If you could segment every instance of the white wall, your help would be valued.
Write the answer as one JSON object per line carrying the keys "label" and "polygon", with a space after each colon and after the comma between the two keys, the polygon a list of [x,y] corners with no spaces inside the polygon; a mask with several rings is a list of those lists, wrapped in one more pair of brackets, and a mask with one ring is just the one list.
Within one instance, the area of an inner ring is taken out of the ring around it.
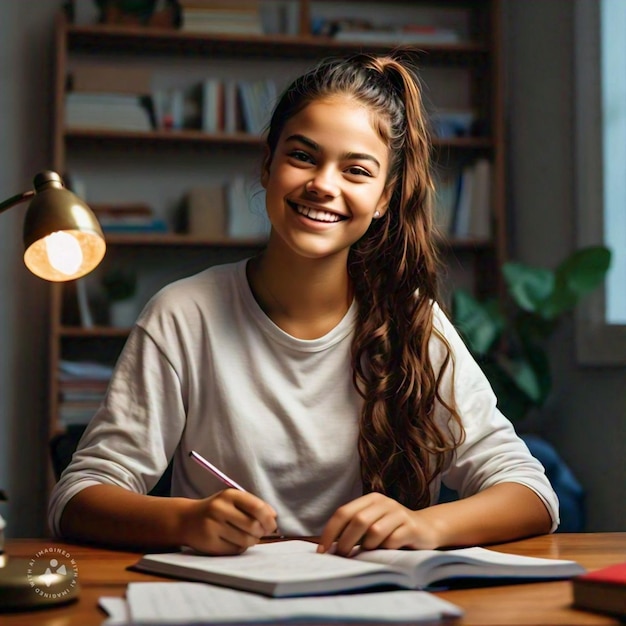
{"label": "white wall", "polygon": [[[510,197],[515,218],[514,246],[520,260],[553,266],[574,247],[572,64],[572,0],[505,0],[509,79],[508,84],[511,182]],[[20,243],[23,206],[0,216],[0,486],[10,494],[10,505],[0,505],[0,511],[7,519],[10,536],[36,536],[44,533],[46,440],[47,285],[29,274],[22,264]],[[557,370],[554,397],[538,426],[566,458],[587,490],[589,530],[626,530],[626,432],[626,371],[618,369],[582,369],[575,364],[573,327],[567,324],[559,331],[554,348]],[[37,0],[25,11],[23,2],[4,0],[0,3],[0,22],[3,32],[0,42],[0,199],[28,189],[35,173],[50,166],[49,132],[53,53],[52,40],[54,16],[63,0]]]}

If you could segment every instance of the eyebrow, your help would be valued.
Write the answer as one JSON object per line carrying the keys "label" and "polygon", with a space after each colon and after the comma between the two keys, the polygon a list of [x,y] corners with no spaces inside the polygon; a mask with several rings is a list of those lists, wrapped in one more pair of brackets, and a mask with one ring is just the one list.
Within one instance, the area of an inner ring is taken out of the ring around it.
{"label": "eyebrow", "polygon": [[[294,134],[286,138],[286,142],[293,141],[298,141],[308,146],[313,150],[319,152],[321,146],[309,138],[300,134]],[[379,168],[381,167],[379,161],[372,155],[365,153],[348,152],[341,158],[348,159],[364,160],[372,162]]]}

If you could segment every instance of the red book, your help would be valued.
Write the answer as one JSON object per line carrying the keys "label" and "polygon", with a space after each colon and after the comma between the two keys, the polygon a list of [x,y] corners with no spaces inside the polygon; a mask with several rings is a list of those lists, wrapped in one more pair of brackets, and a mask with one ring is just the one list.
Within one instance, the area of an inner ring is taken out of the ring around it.
{"label": "red book", "polygon": [[572,578],[574,607],[611,614],[626,618],[626,561]]}

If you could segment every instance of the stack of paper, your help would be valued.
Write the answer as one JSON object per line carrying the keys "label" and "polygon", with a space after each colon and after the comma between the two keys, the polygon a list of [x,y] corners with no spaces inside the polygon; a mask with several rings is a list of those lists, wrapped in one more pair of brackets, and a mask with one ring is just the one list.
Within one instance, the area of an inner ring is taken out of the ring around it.
{"label": "stack of paper", "polygon": [[102,626],[121,626],[125,624],[192,624],[270,622],[282,620],[317,620],[395,622],[437,621],[445,617],[457,617],[463,614],[458,607],[424,591],[390,591],[354,594],[288,598],[271,598],[260,595],[202,583],[184,582],[138,582],[128,584],[126,599],[105,597],[100,599],[100,605],[109,616]]}

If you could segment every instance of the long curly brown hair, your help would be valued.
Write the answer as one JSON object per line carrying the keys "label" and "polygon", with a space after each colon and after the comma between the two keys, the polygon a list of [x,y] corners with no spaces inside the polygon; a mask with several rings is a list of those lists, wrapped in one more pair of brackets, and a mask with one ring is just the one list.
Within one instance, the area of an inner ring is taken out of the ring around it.
{"label": "long curly brown hair", "polygon": [[[369,108],[377,131],[389,147],[390,165],[386,185],[391,191],[388,209],[350,250],[348,268],[359,308],[352,348],[354,384],[364,400],[360,418],[358,443],[364,492],[376,491],[394,498],[413,509],[430,505],[430,483],[445,467],[447,455],[453,452],[465,434],[452,400],[446,401],[438,391],[445,369],[453,366],[450,346],[433,325],[433,304],[438,302],[439,259],[436,245],[431,200],[434,187],[431,172],[431,143],[422,101],[420,83],[409,53],[398,50],[385,56],[358,54],[345,58],[325,60],[293,82],[282,95],[271,117],[267,139],[271,159],[286,121],[314,100],[345,94]],[[442,342],[446,356],[437,372],[429,359],[429,345],[432,338]],[[459,433],[455,438],[450,427],[438,424],[434,416],[437,401],[447,410]]]}

